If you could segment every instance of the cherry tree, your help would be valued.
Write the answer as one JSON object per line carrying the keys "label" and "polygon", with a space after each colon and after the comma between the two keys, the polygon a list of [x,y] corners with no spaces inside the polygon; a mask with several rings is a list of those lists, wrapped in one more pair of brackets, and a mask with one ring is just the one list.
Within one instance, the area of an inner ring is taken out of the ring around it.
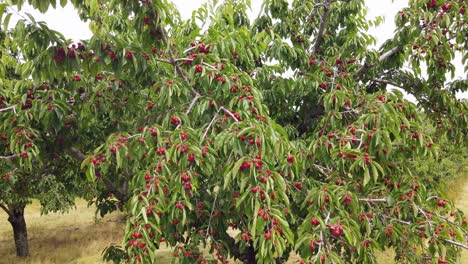
{"label": "cherry tree", "polygon": [[[54,144],[70,163],[81,164],[81,170],[98,191],[94,199],[104,212],[120,207],[129,215],[122,249],[114,247],[107,251],[106,258],[118,261],[153,263],[157,261],[158,249],[163,243],[174,248],[173,257],[182,263],[226,263],[231,257],[246,263],[283,263],[294,253],[304,263],[375,263],[375,251],[392,248],[400,262],[419,262],[457,263],[461,249],[466,248],[466,223],[463,215],[446,196],[438,181],[427,175],[417,176],[413,160],[429,157],[437,159],[440,141],[466,145],[467,103],[456,98],[456,93],[467,89],[466,79],[451,81],[446,77],[456,69],[452,62],[457,52],[466,57],[466,36],[465,3],[461,1],[413,1],[397,14],[395,36],[376,50],[368,48],[376,42],[366,29],[380,24],[381,20],[369,21],[365,18],[365,3],[361,0],[286,1],[282,0],[265,0],[258,18],[251,22],[246,14],[250,1],[210,1],[194,12],[191,19],[183,20],[173,5],[164,0],[104,1],[71,1],[83,19],[88,20],[94,36],[75,44],[32,17],[26,17],[9,30],[7,46],[21,58],[22,63],[15,70],[18,85],[6,85],[1,118],[11,122],[18,115],[25,115],[20,124],[7,125],[1,133],[12,139],[19,126],[35,131],[31,150],[9,148],[4,154],[22,157],[14,167],[31,171],[37,169],[33,160],[47,160],[40,155],[53,134]],[[30,3],[44,13],[56,0],[41,0]],[[416,97],[417,105],[405,99],[402,90]],[[3,23],[8,25],[9,9],[3,9]],[[23,0],[11,1],[20,8]],[[34,97],[28,96],[28,89],[34,90]],[[10,139],[4,144],[18,145]]]}

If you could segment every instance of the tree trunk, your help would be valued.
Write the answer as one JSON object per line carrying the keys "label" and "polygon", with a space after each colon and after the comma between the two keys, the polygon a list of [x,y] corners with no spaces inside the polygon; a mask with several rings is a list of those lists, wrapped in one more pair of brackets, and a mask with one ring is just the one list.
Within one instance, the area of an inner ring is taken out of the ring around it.
{"label": "tree trunk", "polygon": [[243,253],[242,252],[243,258],[243,263],[248,264],[257,264],[256,257],[256,253],[253,246],[251,245],[247,247],[246,247]]}
{"label": "tree trunk", "polygon": [[8,220],[12,226],[13,230],[16,249],[16,255],[19,257],[27,257],[29,254],[29,248],[27,234],[27,228],[26,223],[24,217],[24,210],[25,206],[19,206],[15,207],[10,207],[10,215]]}

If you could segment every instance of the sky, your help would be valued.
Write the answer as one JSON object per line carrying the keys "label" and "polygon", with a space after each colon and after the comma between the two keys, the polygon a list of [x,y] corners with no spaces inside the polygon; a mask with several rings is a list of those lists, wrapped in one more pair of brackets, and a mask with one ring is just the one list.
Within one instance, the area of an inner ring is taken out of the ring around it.
{"label": "sky", "polygon": [[[38,21],[46,21],[49,27],[62,33],[68,38],[75,39],[85,39],[90,38],[91,34],[87,24],[81,21],[78,16],[72,5],[69,4],[63,8],[51,9],[45,14],[40,13],[29,6],[24,6],[20,13],[30,13]],[[381,0],[377,1],[373,0],[366,0],[368,7],[368,18],[374,18],[377,16],[381,16],[385,17],[385,23],[377,29],[371,29],[371,33],[377,37],[380,44],[391,36],[395,28],[393,22],[394,15],[407,4],[407,0],[393,0]],[[207,0],[169,0],[177,6],[183,18],[189,18],[194,10],[200,7]],[[260,11],[262,0],[251,0],[252,9],[249,13],[252,21]],[[19,17],[14,15],[10,22],[11,26]]]}
{"label": "sky", "polygon": [[[29,13],[38,21],[46,21],[50,28],[60,32],[66,37],[75,40],[91,38],[91,32],[88,27],[88,24],[80,20],[72,5],[68,4],[65,8],[50,9],[46,14],[42,14],[35,10],[29,6],[24,6],[20,13]],[[372,28],[368,31],[377,38],[377,48],[386,40],[392,37],[395,29],[394,20],[394,15],[408,4],[408,0],[365,0],[368,7],[367,17],[370,19],[380,16],[384,17],[384,23],[376,28]],[[194,10],[200,7],[207,0],[168,0],[175,4],[184,19],[189,18]],[[461,56],[459,53],[455,59],[456,70],[455,79],[460,78],[466,78],[461,60]],[[262,0],[251,0],[252,10],[248,13],[252,21],[260,11]],[[11,18],[10,26],[14,24],[20,17],[16,15]],[[468,92],[456,95],[460,98],[468,98]],[[409,100],[414,101],[414,98],[408,97]]]}

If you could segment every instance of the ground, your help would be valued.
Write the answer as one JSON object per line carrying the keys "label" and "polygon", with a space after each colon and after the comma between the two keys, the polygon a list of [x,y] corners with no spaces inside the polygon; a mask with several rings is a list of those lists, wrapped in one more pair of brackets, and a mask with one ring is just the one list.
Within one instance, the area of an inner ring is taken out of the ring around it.
{"label": "ground", "polygon": [[[88,207],[86,202],[78,199],[76,209],[66,214],[58,214],[40,215],[40,206],[36,201],[26,208],[26,220],[28,224],[31,256],[27,261],[19,261],[15,256],[14,245],[12,241],[12,232],[5,213],[0,210],[0,264],[94,264],[103,263],[101,254],[105,247],[112,243],[121,243],[123,228],[123,220],[120,214],[114,213],[96,222],[94,207]],[[450,195],[457,199],[457,205],[468,215],[468,177],[462,177],[450,186]],[[163,249],[159,251],[158,263],[170,263],[170,249]],[[379,263],[393,263],[393,254],[389,251],[379,254]],[[462,263],[468,264],[468,250],[464,250]]]}

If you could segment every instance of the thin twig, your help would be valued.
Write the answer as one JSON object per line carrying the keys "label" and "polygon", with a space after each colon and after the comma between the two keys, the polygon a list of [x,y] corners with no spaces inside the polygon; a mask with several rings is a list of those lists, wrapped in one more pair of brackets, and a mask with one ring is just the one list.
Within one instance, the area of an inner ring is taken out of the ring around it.
{"label": "thin twig", "polygon": [[194,106],[197,101],[201,96],[201,95],[197,93],[193,100],[192,101],[190,105],[185,114],[188,115],[192,110]]}
{"label": "thin twig", "polygon": [[17,154],[13,154],[15,155],[7,156],[0,156],[0,160],[5,160],[14,158],[20,156]]}
{"label": "thin twig", "polygon": [[130,136],[129,136],[126,138],[127,140],[135,137],[141,136],[143,134],[135,134]]}
{"label": "thin twig", "polygon": [[209,220],[207,229],[206,233],[206,237],[210,236],[209,235],[209,231],[211,227],[211,222],[214,212],[215,205],[217,200],[218,195],[220,190],[218,190],[218,192],[216,194],[215,198],[213,202],[211,211]]}
{"label": "thin twig", "polygon": [[240,122],[240,120],[235,117],[234,114],[223,106],[221,106],[220,109],[222,110],[232,117],[236,122]]}
{"label": "thin twig", "polygon": [[199,47],[197,46],[199,45],[195,45],[195,46],[189,48],[183,51],[184,54],[189,52]]}
{"label": "thin twig", "polygon": [[[197,93],[194,98],[190,104],[188,109],[186,110],[185,114],[188,115],[192,110],[194,106],[197,101],[201,96],[199,93]],[[182,125],[182,123],[179,123],[176,128],[176,130],[180,128]]]}
{"label": "thin twig", "polygon": [[409,225],[411,224],[411,222],[405,221],[399,219],[393,218],[385,215],[381,215],[385,218],[390,220],[391,221],[397,222],[402,224]]}
{"label": "thin twig", "polygon": [[217,116],[221,110],[221,107],[215,114],[209,124],[207,128],[206,128],[202,138],[202,140],[206,138],[208,134],[209,130],[213,124],[216,119]]}
{"label": "thin twig", "polygon": [[16,113],[15,109],[16,105],[14,105],[4,108],[0,109],[0,112],[9,111],[7,110],[12,110],[12,108],[15,113]]}
{"label": "thin twig", "polygon": [[385,202],[386,204],[387,200],[386,198],[374,198],[376,199],[372,198],[358,198],[358,201],[367,202]]}
{"label": "thin twig", "polygon": [[203,65],[212,69],[213,70],[217,70],[215,71],[219,70],[215,67],[205,62],[202,62],[202,66]]}
{"label": "thin twig", "polygon": [[442,239],[446,242],[450,244],[451,244],[461,247],[465,249],[468,249],[468,246],[464,244],[451,240],[447,239]]}
{"label": "thin twig", "polygon": [[448,223],[457,227],[461,229],[462,232],[466,235],[468,235],[468,233],[465,229],[461,227],[456,223],[443,216],[438,215],[438,217],[444,220]]}

